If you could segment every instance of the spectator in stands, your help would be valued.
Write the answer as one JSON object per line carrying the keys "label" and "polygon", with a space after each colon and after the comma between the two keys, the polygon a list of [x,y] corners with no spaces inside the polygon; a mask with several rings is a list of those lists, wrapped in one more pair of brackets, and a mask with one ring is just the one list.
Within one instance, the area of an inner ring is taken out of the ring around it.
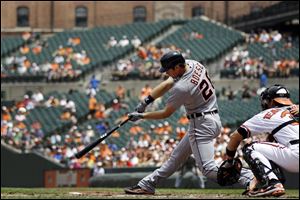
{"label": "spectator in stands", "polygon": [[228,101],[229,100],[233,100],[235,97],[235,93],[232,89],[231,86],[229,86],[227,92]]}
{"label": "spectator in stands", "polygon": [[125,94],[126,90],[125,89],[121,84],[119,84],[116,89],[115,92],[117,98],[121,100],[124,100],[125,98]]}
{"label": "spectator in stands", "polygon": [[264,88],[267,87],[268,83],[268,78],[265,72],[263,72],[260,77],[260,88]]}
{"label": "spectator in stands", "polygon": [[162,135],[164,130],[163,128],[163,124],[161,123],[157,124],[159,125],[154,129],[154,132],[158,135]]}
{"label": "spectator in stands", "polygon": [[114,131],[111,136],[113,137],[111,138],[119,138],[120,136],[120,135],[119,131]]}
{"label": "spectator in stands", "polygon": [[252,96],[250,88],[248,84],[248,82],[244,82],[244,84],[242,88],[242,99],[250,99]]}
{"label": "spectator in stands", "polygon": [[105,174],[105,169],[103,167],[103,163],[100,161],[99,160],[93,170],[93,176],[100,176]]}
{"label": "spectator in stands", "polygon": [[176,139],[179,141],[183,138],[186,133],[186,131],[185,127],[178,127],[176,128],[176,132],[177,136],[176,134]]}
{"label": "spectator in stands", "polygon": [[39,90],[34,93],[33,94],[31,98],[33,101],[35,105],[41,105],[41,104],[44,100],[44,96],[42,92],[40,91],[42,90]]}
{"label": "spectator in stands", "polygon": [[190,35],[190,40],[197,39],[203,39],[204,38],[203,34],[199,33],[196,31],[192,31]]}
{"label": "spectator in stands", "polygon": [[149,84],[146,84],[141,90],[141,92],[139,98],[141,100],[145,99],[150,93],[151,93],[152,89]]}
{"label": "spectator in stands", "polygon": [[71,120],[71,115],[72,115],[70,110],[65,108],[62,113],[60,117],[61,121],[62,120],[68,121]]}
{"label": "spectator in stands", "polygon": [[274,31],[270,33],[272,40],[272,42],[277,42],[281,41],[282,37],[281,32],[280,34],[277,30],[275,31]]}
{"label": "spectator in stands", "polygon": [[129,130],[129,133],[132,135],[136,135],[144,133],[144,131],[142,127],[138,125],[136,125],[132,126]]}
{"label": "spectator in stands", "polygon": [[42,129],[42,126],[40,122],[38,121],[34,121],[31,125],[31,132],[33,136],[39,139],[43,139],[44,135],[45,135]]}
{"label": "spectator in stands", "polygon": [[99,135],[100,136],[106,132],[109,128],[109,123],[106,121],[102,121],[96,125],[96,129]]}
{"label": "spectator in stands", "polygon": [[47,107],[55,107],[60,105],[60,101],[56,98],[54,96],[50,96],[48,100],[46,100],[45,105]]}
{"label": "spectator in stands", "polygon": [[20,53],[24,55],[28,54],[30,51],[30,50],[29,46],[25,44],[26,45],[21,46],[20,49]]}
{"label": "spectator in stands", "polygon": [[99,119],[104,119],[105,117],[105,111],[106,109],[104,104],[100,102],[98,102],[96,106],[96,112],[95,110],[94,118]]}
{"label": "spectator in stands", "polygon": [[26,120],[26,113],[27,115],[26,111],[27,112],[25,108],[24,107],[20,107],[22,108],[19,108],[16,115],[15,116],[15,120],[18,122],[22,122]]}
{"label": "spectator in stands", "polygon": [[66,110],[68,110],[73,114],[77,113],[76,112],[76,106],[75,102],[70,99],[67,99],[65,107]]}
{"label": "spectator in stands", "polygon": [[89,119],[93,118],[97,108],[97,100],[94,95],[90,95],[89,100],[89,112],[88,119]]}
{"label": "spectator in stands", "polygon": [[168,121],[164,121],[163,126],[163,134],[166,134],[167,135],[172,133],[172,126],[170,125]]}
{"label": "spectator in stands", "polygon": [[122,39],[120,40],[118,44],[120,45],[118,46],[124,47],[128,45],[129,45],[129,41],[126,35],[123,35]]}
{"label": "spectator in stands", "polygon": [[107,47],[110,48],[116,46],[118,43],[114,36],[111,36],[107,44]]}
{"label": "spectator in stands", "polygon": [[126,111],[129,107],[128,105],[122,102],[116,98],[114,100],[113,98],[111,105],[106,111],[106,115],[108,115],[111,111],[115,111],[117,112],[121,110],[119,109],[126,109]]}
{"label": "spectator in stands", "polygon": [[146,60],[147,58],[147,52],[145,47],[140,46],[139,48],[138,46],[138,50],[137,53],[138,57],[142,59],[142,60]]}
{"label": "spectator in stands", "polygon": [[72,37],[68,39],[67,45],[74,46],[75,46],[79,45],[81,41],[80,37]]}
{"label": "spectator in stands", "polygon": [[141,45],[141,41],[138,37],[138,36],[135,35],[133,39],[132,38],[131,43],[134,47],[136,49]]}
{"label": "spectator in stands", "polygon": [[188,118],[184,115],[182,115],[177,122],[178,123],[182,125],[187,125],[189,122]]}
{"label": "spectator in stands", "polygon": [[85,133],[88,137],[92,138],[96,135],[95,134],[94,130],[93,130],[91,125],[88,125],[86,129]]}
{"label": "spectator in stands", "polygon": [[260,34],[259,38],[259,42],[264,43],[268,43],[270,40],[270,35],[265,31],[267,30],[263,30]]}
{"label": "spectator in stands", "polygon": [[112,156],[112,152],[111,149],[109,149],[108,145],[104,142],[103,144],[103,141],[100,145],[100,158],[105,159],[103,158],[110,157]]}
{"label": "spectator in stands", "polygon": [[12,120],[12,116],[11,116],[10,112],[6,106],[2,106],[1,117],[1,122],[2,120],[7,122]]}
{"label": "spectator in stands", "polygon": [[31,36],[31,33],[29,32],[23,32],[22,35],[22,39],[25,41],[29,40]]}
{"label": "spectator in stands", "polygon": [[91,89],[96,91],[97,92],[98,92],[100,88],[99,89],[100,84],[100,80],[97,79],[95,75],[96,74],[93,74],[90,80],[89,84],[89,88],[91,88]]}

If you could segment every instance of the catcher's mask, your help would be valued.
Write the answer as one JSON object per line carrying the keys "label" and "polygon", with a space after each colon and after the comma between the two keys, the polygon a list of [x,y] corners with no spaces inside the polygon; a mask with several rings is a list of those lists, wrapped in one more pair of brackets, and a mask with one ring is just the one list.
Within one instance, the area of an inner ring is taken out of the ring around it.
{"label": "catcher's mask", "polygon": [[287,106],[294,104],[293,103],[290,99],[290,93],[284,86],[276,84],[272,86],[271,86],[263,91],[260,96],[261,104],[261,106],[263,110],[267,109],[271,107],[270,104],[273,100],[275,103],[273,106],[277,105],[276,106],[278,107]]}

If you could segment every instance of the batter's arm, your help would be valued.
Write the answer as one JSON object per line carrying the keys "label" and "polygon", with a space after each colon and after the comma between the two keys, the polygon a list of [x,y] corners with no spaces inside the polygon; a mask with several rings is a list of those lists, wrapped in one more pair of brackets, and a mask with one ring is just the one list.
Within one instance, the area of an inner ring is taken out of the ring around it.
{"label": "batter's arm", "polygon": [[162,110],[160,110],[151,112],[147,112],[142,114],[143,115],[143,119],[164,119],[172,115],[176,110],[177,109],[171,106],[172,105],[168,105]]}
{"label": "batter's arm", "polygon": [[169,77],[168,79],[162,82],[153,89],[150,95],[155,99],[156,99],[162,96],[173,87],[174,83],[174,81],[172,77]]}

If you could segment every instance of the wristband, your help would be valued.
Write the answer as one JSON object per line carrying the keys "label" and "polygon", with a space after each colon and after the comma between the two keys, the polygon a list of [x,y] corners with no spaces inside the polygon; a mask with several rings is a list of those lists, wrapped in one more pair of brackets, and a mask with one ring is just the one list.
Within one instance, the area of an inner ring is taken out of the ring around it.
{"label": "wristband", "polygon": [[230,157],[234,158],[235,154],[236,154],[236,150],[232,151],[230,151],[227,147],[226,149],[226,154]]}
{"label": "wristband", "polygon": [[155,99],[150,95],[148,95],[144,100],[147,105],[148,105],[154,101]]}

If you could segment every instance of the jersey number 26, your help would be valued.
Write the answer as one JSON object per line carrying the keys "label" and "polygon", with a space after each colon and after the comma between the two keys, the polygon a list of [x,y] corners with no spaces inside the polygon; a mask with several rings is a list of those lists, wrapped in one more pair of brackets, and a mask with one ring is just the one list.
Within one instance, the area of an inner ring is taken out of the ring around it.
{"label": "jersey number 26", "polygon": [[212,88],[214,88],[213,84],[212,84],[211,80],[208,75],[207,71],[206,71],[205,78],[200,82],[199,86],[200,92],[201,90],[202,95],[206,102],[209,99],[213,93]]}

